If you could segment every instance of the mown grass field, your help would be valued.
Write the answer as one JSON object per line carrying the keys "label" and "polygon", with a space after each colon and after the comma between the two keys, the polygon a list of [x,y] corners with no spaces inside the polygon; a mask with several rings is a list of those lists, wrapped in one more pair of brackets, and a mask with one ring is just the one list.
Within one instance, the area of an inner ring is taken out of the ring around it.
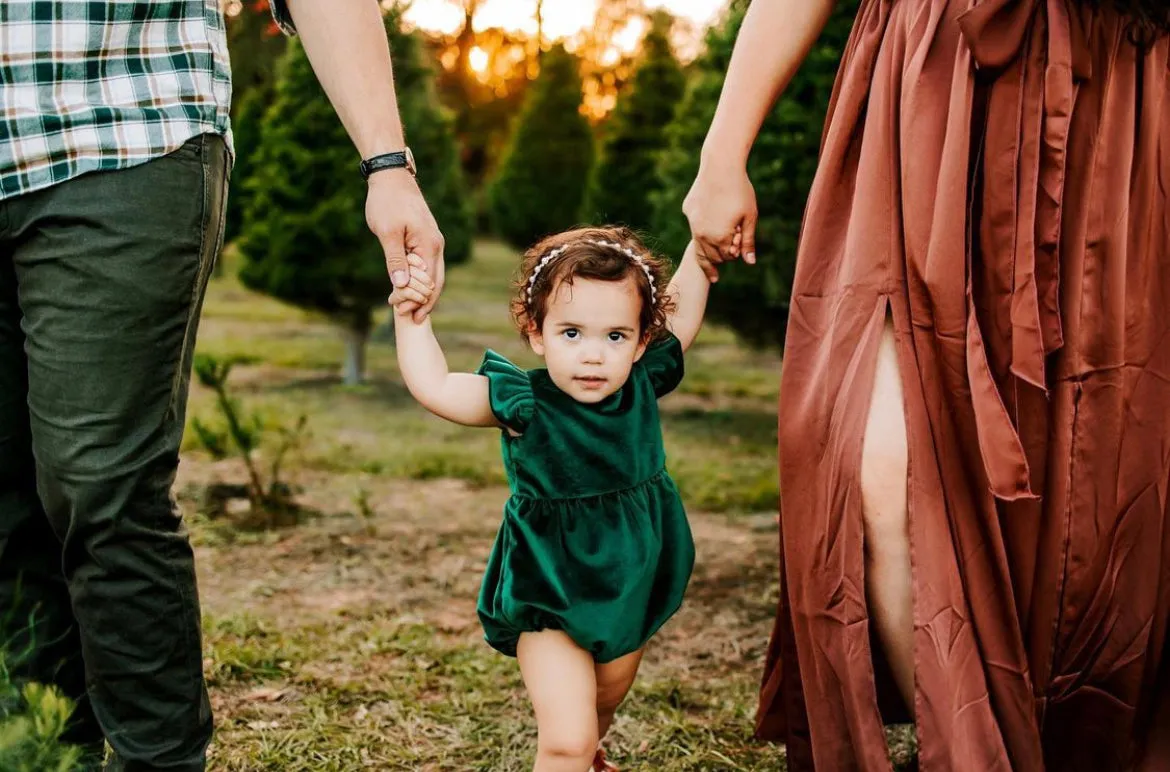
{"label": "mown grass field", "polygon": [[[200,511],[201,493],[209,483],[245,481],[239,461],[211,459],[188,432],[178,488],[197,544],[205,618],[206,662],[218,727],[210,758],[215,770],[487,770],[509,772],[530,769],[536,735],[514,663],[483,644],[474,611],[475,593],[506,495],[496,432],[451,426],[427,414],[412,401],[399,380],[389,329],[381,326],[370,346],[368,383],[356,388],[340,384],[341,336],[325,321],[246,291],[234,280],[230,256],[209,292],[199,342],[199,352],[240,359],[229,381],[243,405],[277,426],[307,415],[308,436],[287,462],[287,476],[312,514],[295,526],[263,531],[241,530],[228,517],[210,518]],[[622,770],[783,770],[784,749],[750,739],[755,700],[777,592],[775,420],[779,357],[742,348],[727,330],[707,327],[692,350],[683,387],[661,403],[671,470],[686,498],[698,547],[698,560],[687,603],[651,645],[641,674],[607,741]],[[497,243],[483,242],[471,264],[453,269],[434,323],[453,368],[473,368],[489,346],[526,365],[535,363],[507,319],[508,284],[517,256]],[[212,394],[195,385],[187,416],[215,420]],[[911,748],[898,741],[894,756],[904,761]]]}

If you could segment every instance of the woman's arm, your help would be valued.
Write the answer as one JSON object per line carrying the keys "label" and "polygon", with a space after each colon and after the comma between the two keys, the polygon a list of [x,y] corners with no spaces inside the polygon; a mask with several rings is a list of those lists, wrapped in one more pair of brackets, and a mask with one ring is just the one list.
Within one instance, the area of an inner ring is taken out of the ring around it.
{"label": "woman's arm", "polygon": [[689,245],[667,289],[667,294],[675,299],[675,307],[668,321],[668,325],[672,332],[679,340],[684,352],[688,349],[700,330],[705,312],[710,283],[699,264],[695,244],[693,240]]}
{"label": "woman's arm", "polygon": [[751,147],[765,118],[780,94],[794,75],[825,26],[836,0],[755,0],[749,8],[736,41],[716,112],[704,143],[701,163],[708,166],[722,164],[745,168]]}
{"label": "woman's arm", "polygon": [[479,374],[449,372],[447,362],[433,331],[429,316],[419,323],[409,312],[395,310],[395,331],[398,362],[403,379],[409,391],[424,408],[438,416],[458,424],[480,427],[499,427],[500,423],[491,411],[488,378]]}
{"label": "woman's arm", "polygon": [[[746,262],[755,263],[755,229],[757,214],[755,197],[746,169],[748,155],[766,115],[797,70],[827,22],[836,0],[754,0],[749,8],[737,38],[719,102],[702,149],[699,172],[683,206],[699,250],[700,265],[712,282],[718,279],[714,265],[737,257],[742,253]],[[733,242],[737,227],[742,231],[742,245]]]}

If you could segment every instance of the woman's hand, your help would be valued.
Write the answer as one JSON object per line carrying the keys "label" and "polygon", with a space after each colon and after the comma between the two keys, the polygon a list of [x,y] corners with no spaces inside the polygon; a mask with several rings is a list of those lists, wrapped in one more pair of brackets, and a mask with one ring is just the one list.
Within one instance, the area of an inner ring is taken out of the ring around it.
{"label": "woman's hand", "polygon": [[749,264],[755,264],[755,229],[758,215],[755,193],[745,168],[741,165],[713,166],[703,163],[683,205],[683,211],[690,225],[700,267],[711,283],[718,280],[718,265],[741,257]]}
{"label": "woman's hand", "polygon": [[[703,272],[714,283],[719,264],[742,256],[747,263],[755,263],[756,197],[746,171],[748,155],[764,119],[816,40],[832,12],[835,0],[755,0],[749,6],[737,38],[716,111],[702,147],[699,173],[682,207],[689,222]],[[737,228],[742,242],[736,245]]]}

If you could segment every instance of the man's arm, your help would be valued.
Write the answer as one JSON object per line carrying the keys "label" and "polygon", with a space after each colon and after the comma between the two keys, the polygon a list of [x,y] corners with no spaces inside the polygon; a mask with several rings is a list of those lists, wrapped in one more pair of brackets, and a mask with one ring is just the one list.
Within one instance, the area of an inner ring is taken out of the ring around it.
{"label": "man's arm", "polygon": [[[272,0],[274,16],[286,31],[295,26],[312,67],[362,158],[404,149],[405,141],[395,93],[389,45],[378,0]],[[383,245],[388,271],[396,287],[406,286],[410,276],[405,254],[412,252],[423,258],[436,287],[430,301],[415,313],[419,320],[429,313],[444,284],[443,238],[414,178],[403,168],[375,172],[370,176],[366,210],[367,223]],[[353,174],[359,173],[355,162]]]}

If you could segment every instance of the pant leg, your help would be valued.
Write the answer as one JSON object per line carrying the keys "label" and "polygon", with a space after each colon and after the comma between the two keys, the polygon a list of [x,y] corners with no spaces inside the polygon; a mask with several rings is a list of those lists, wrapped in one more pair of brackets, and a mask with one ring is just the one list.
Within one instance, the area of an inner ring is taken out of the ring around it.
{"label": "pant leg", "polygon": [[30,681],[54,685],[75,702],[72,724],[64,739],[87,748],[91,757],[101,755],[104,741],[86,694],[79,637],[62,568],[62,544],[53,531],[38,499],[27,404],[27,371],[12,255],[4,234],[7,218],[0,216],[0,634],[10,675],[17,684]]}
{"label": "pant leg", "polygon": [[202,672],[200,615],[192,549],[171,494],[184,422],[192,352],[204,292],[220,243],[229,162],[222,138],[204,134],[172,154],[129,169],[86,175],[24,198],[14,260],[28,361],[28,400],[38,493],[50,522],[62,540],[64,573],[80,629],[89,695],[95,715],[116,755],[113,769],[141,772],[157,770],[202,771],[213,724]]}

